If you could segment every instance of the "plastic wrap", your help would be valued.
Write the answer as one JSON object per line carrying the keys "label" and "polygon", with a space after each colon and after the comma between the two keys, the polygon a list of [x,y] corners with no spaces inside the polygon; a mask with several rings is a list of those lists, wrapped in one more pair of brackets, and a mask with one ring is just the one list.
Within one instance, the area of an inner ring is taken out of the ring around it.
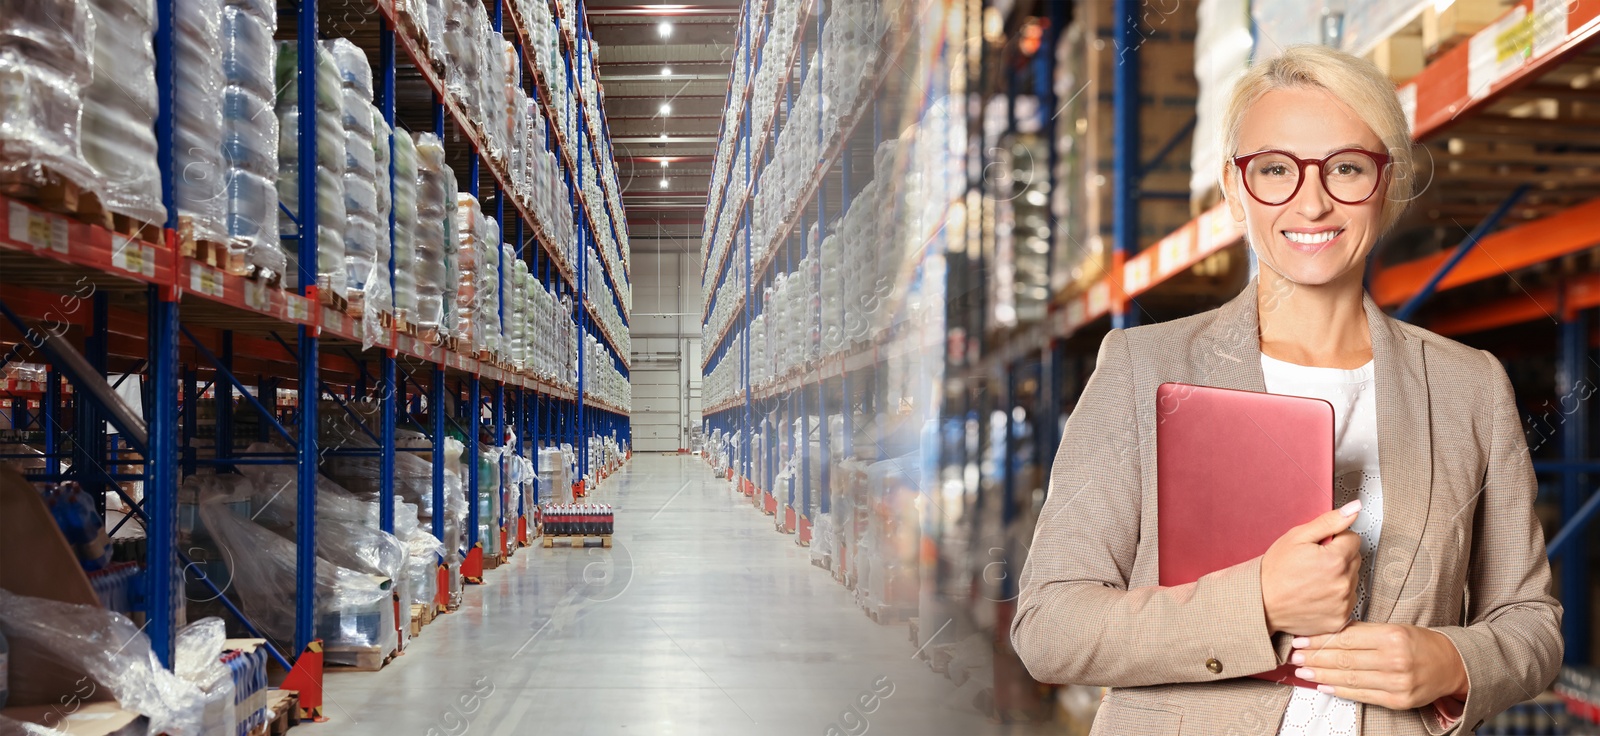
{"label": "plastic wrap", "polygon": [[277,46],[272,39],[276,29],[276,14],[263,18],[256,9],[229,5],[222,10],[222,64],[224,76],[222,158],[227,171],[226,225],[230,247],[240,253],[240,262],[260,272],[284,274],[288,261],[281,248],[276,182],[278,174],[279,120],[273,109]]}
{"label": "plastic wrap", "polygon": [[221,618],[207,617],[188,625],[178,632],[175,645],[174,670],[179,676],[194,684],[202,694],[203,733],[224,733],[237,728],[238,720],[233,678],[229,668],[220,660],[227,638],[225,625]]}
{"label": "plastic wrap", "polygon": [[417,313],[418,284],[417,275],[416,223],[418,218],[417,155],[415,143],[411,135],[403,130],[397,130],[393,137],[394,145],[393,168],[394,174],[392,203],[395,223],[393,250],[395,264],[393,296],[397,318],[414,323]]}
{"label": "plastic wrap", "polygon": [[83,93],[82,152],[96,179],[95,192],[105,209],[147,223],[163,223],[167,217],[161,201],[159,171],[153,125],[156,113],[155,59],[152,46],[153,20],[149,1],[128,3],[118,0],[93,0],[88,4],[94,19],[93,81]]}
{"label": "plastic wrap", "polygon": [[397,221],[391,234],[390,225],[392,204],[391,157],[391,129],[375,106],[367,105],[373,121],[374,133],[371,139],[371,145],[375,158],[375,219],[377,228],[371,274],[367,277],[363,300],[362,349],[370,349],[385,337],[385,329],[381,314],[393,314],[395,308],[391,283],[392,266],[403,263],[399,261],[392,262],[391,237],[397,237],[401,227]]}
{"label": "plastic wrap", "polygon": [[0,99],[0,182],[40,185],[55,181],[58,176],[87,189],[93,182],[93,174],[84,158],[81,146],[82,86],[69,77],[32,61],[11,48],[0,46],[0,89],[5,93]]}
{"label": "plastic wrap", "polygon": [[417,187],[417,217],[413,232],[416,255],[414,273],[417,296],[416,322],[423,328],[436,330],[453,329],[453,322],[447,327],[443,321],[447,304],[454,317],[454,284],[450,284],[450,299],[445,298],[450,271],[448,264],[456,236],[450,220],[455,208],[455,193],[452,173],[445,161],[444,149],[438,137],[430,132],[416,135],[415,146],[418,164]]}
{"label": "plastic wrap", "polygon": [[228,240],[226,228],[226,173],[222,156],[222,121],[223,93],[226,82],[222,64],[223,43],[222,8],[219,0],[176,0],[175,15],[179,20],[174,29],[175,102],[173,164],[176,179],[174,197],[180,216],[188,219],[193,239],[222,243]]}
{"label": "plastic wrap", "polygon": [[123,708],[149,717],[151,732],[183,736],[201,736],[202,697],[195,685],[163,668],[142,629],[120,614],[94,606],[77,605],[18,595],[0,589],[0,627],[10,647],[10,701],[13,705],[54,703],[67,694],[58,690],[61,684],[30,677],[33,673],[62,671],[63,667],[87,674],[100,686],[109,691]]}
{"label": "plastic wrap", "polygon": [[[295,626],[296,544],[231,510],[228,503],[238,500],[222,494],[208,494],[200,500],[200,515],[209,534],[218,544],[228,564],[232,586],[246,615],[269,635],[282,640],[292,640]],[[316,566],[316,591],[317,635],[324,639],[325,649],[380,646],[394,637],[391,598],[378,577],[324,561]]]}

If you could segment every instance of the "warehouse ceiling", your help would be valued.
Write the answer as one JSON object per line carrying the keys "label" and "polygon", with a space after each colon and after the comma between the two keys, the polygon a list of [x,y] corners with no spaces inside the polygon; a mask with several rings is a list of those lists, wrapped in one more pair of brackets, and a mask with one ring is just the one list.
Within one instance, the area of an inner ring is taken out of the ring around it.
{"label": "warehouse ceiling", "polygon": [[604,90],[604,106],[616,153],[617,172],[630,229],[629,238],[634,254],[698,251],[716,141],[728,86],[740,7],[740,0],[709,0],[696,4],[629,3],[618,0],[587,0],[589,23],[599,47],[600,80]]}

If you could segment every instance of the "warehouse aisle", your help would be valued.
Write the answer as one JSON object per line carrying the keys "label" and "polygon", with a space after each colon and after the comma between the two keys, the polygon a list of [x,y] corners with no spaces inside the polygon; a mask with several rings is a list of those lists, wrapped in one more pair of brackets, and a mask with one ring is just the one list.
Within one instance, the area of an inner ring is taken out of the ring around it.
{"label": "warehouse aisle", "polygon": [[595,500],[619,506],[614,550],[526,548],[507,566],[489,573],[487,585],[469,590],[462,608],[428,626],[405,654],[379,673],[333,673],[327,677],[325,712],[334,720],[312,729],[338,734],[506,734],[538,731],[566,736],[686,734],[828,734],[831,723],[861,734],[863,723],[842,717],[862,693],[889,693],[866,719],[873,733],[930,736],[1008,733],[960,703],[972,697],[916,659],[904,626],[879,626],[869,621],[827,573],[809,564],[806,550],[771,530],[771,520],[740,500],[698,457],[640,455],[599,489]]}

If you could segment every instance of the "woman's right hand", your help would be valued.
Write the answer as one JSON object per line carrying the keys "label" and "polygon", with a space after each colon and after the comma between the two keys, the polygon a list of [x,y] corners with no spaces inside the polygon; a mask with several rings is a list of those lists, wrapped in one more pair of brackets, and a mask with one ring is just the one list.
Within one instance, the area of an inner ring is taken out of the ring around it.
{"label": "woman's right hand", "polygon": [[1349,529],[1356,519],[1361,506],[1358,499],[1289,530],[1271,545],[1261,561],[1261,586],[1267,626],[1271,632],[1285,632],[1299,636],[1312,636],[1337,632],[1349,622],[1357,600],[1361,568],[1360,537]]}

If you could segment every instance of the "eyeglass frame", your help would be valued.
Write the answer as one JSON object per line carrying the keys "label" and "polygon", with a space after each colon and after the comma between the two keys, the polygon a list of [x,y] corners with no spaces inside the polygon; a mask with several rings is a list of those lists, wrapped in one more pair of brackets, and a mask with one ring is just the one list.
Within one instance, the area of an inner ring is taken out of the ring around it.
{"label": "eyeglass frame", "polygon": [[[1326,156],[1319,159],[1309,159],[1301,158],[1282,150],[1270,149],[1232,157],[1231,161],[1241,175],[1240,181],[1246,192],[1255,200],[1265,206],[1281,206],[1293,200],[1306,181],[1305,170],[1309,165],[1316,164],[1319,171],[1318,179],[1324,190],[1331,199],[1342,204],[1353,205],[1365,203],[1375,195],[1382,184],[1381,175],[1394,161],[1394,157],[1387,154],[1370,151],[1360,148],[1345,148],[1330,153]],[[1368,157],[1377,165],[1380,171],[1380,179],[1371,192],[1360,200],[1346,201],[1333,194],[1326,181],[1326,163],[1331,159],[1345,153],[1358,153]],[[1250,185],[1244,170],[1253,159],[1268,154],[1279,154],[1295,162],[1297,166],[1297,183],[1293,191],[1281,201],[1275,203],[1269,202],[1256,195]]]}

